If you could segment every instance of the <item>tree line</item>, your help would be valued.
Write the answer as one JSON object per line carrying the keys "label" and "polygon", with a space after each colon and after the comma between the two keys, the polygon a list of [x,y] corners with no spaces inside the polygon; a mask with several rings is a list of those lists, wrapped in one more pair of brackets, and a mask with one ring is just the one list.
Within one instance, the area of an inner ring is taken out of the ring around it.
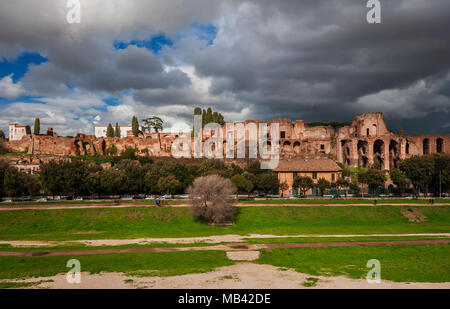
{"label": "tree line", "polygon": [[278,186],[278,179],[275,173],[265,170],[261,170],[258,162],[250,163],[245,169],[235,165],[226,165],[223,161],[210,159],[199,159],[188,164],[179,162],[175,160],[154,160],[148,157],[136,157],[127,153],[108,162],[111,166],[103,167],[101,163],[94,160],[88,160],[83,157],[73,158],[69,160],[55,160],[40,164],[40,172],[36,175],[30,175],[19,171],[13,167],[9,167],[6,162],[0,160],[0,196],[17,197],[28,195],[51,195],[78,196],[130,194],[183,194],[196,178],[203,176],[214,174],[230,179],[240,192],[250,192],[256,190],[269,193],[276,193]]}

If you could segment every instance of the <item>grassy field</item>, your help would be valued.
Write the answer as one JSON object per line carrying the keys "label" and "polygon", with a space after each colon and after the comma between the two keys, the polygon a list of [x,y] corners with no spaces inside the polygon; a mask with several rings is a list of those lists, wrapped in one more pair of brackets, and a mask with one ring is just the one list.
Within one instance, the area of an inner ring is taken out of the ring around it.
{"label": "grassy field", "polygon": [[[376,199],[378,204],[429,204],[429,199],[419,199],[415,200],[411,199],[387,199],[372,198],[370,199],[284,199],[262,200],[246,200],[240,201],[241,203],[258,204],[322,204],[373,204],[375,199]],[[435,198],[434,203],[450,203],[450,199],[443,199]]]}
{"label": "grassy field", "polygon": [[144,276],[171,276],[192,273],[202,273],[214,270],[215,268],[234,264],[235,263],[227,258],[225,252],[217,251],[188,251],[184,252],[144,253],[123,253],[100,255],[70,256],[32,257],[0,257],[0,279],[10,279],[51,276],[61,273],[66,273],[70,270],[66,266],[67,261],[71,259],[79,259],[82,272],[96,273],[105,272],[123,272],[131,275]]}
{"label": "grassy field", "polygon": [[396,246],[352,247],[335,247],[274,249],[270,252],[264,251],[260,259],[255,262],[262,264],[268,264],[285,268],[292,268],[299,272],[314,275],[334,276],[345,275],[357,279],[365,278],[369,270],[366,266],[367,261],[371,259],[379,259],[381,266],[381,279],[402,282],[450,282],[450,244],[442,245],[418,245]]}
{"label": "grassy field", "polygon": [[4,211],[0,212],[0,240],[59,240],[92,239],[118,239],[148,237],[188,237],[233,234],[246,235],[250,233],[284,235],[309,234],[362,234],[387,233],[401,234],[408,233],[439,233],[450,232],[450,206],[413,206],[426,216],[425,222],[410,222],[402,215],[401,210],[411,208],[407,206],[359,207],[355,206],[321,207],[291,207],[287,206],[273,207],[256,207],[239,207],[240,212],[236,219],[236,224],[227,227],[209,226],[201,222],[193,220],[188,208],[115,208],[44,210],[26,210]]}
{"label": "grassy field", "polygon": [[[450,245],[414,245],[359,247],[334,247],[273,249],[269,252],[262,249],[262,256],[254,263],[274,265],[283,269],[288,268],[314,276],[336,276],[343,275],[358,279],[364,279],[369,269],[365,267],[369,259],[378,259],[381,264],[381,279],[402,282],[450,282]],[[80,261],[82,271],[91,273],[110,272],[122,272],[130,275],[145,276],[169,276],[213,271],[216,267],[231,265],[235,263],[227,259],[224,252],[216,251],[189,251],[185,252],[155,253],[128,253],[97,255],[74,256],[32,257],[0,257],[0,279],[14,279],[51,276],[69,271],[66,265],[68,260],[74,258]],[[7,288],[21,287],[14,284],[3,282],[0,287]]]}
{"label": "grassy field", "polygon": [[[56,201],[38,202],[34,201],[24,202],[0,203],[0,207],[23,206],[33,206],[37,205],[50,206],[73,205],[82,205],[105,204],[105,206],[114,204],[114,200],[102,200],[94,201],[96,200],[80,201],[75,201]],[[144,204],[155,205],[155,200],[133,200],[129,201],[123,200],[118,200],[119,204]],[[183,204],[187,202],[186,200],[168,200],[168,204]]]}

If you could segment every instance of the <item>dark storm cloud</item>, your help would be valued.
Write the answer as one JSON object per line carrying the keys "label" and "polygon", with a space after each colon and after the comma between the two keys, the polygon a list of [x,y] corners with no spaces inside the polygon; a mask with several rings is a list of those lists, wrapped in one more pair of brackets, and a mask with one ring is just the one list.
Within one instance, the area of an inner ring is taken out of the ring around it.
{"label": "dark storm cloud", "polygon": [[[382,23],[378,25],[367,24],[365,17],[368,10],[365,6],[365,1],[285,1],[269,2],[254,1],[237,11],[236,16],[219,34],[214,46],[201,52],[193,51],[188,58],[202,75],[216,77],[211,88],[214,94],[231,92],[244,102],[254,103],[257,108],[255,112],[265,118],[272,118],[274,114],[295,117],[306,117],[312,120],[349,120],[357,112],[368,112],[380,109],[386,111],[391,122],[405,118],[421,118],[430,123],[437,107],[448,116],[450,105],[448,95],[443,97],[436,93],[435,79],[441,80],[450,70],[450,20],[447,15],[450,10],[450,1],[382,1]],[[370,105],[366,99],[364,105],[359,102],[360,98],[389,89],[398,89],[397,96],[408,95],[407,109],[389,108],[373,99]],[[420,80],[427,82],[425,87],[412,94],[407,90]],[[422,129],[416,125],[407,128],[418,132]],[[448,80],[440,88],[448,88]],[[434,126],[442,124],[439,120]]]}
{"label": "dark storm cloud", "polygon": [[[450,0],[381,0],[382,8],[381,24],[367,24],[367,0],[310,0],[294,1],[290,0],[166,1],[92,1],[83,1],[83,20],[80,26],[68,25],[64,19],[65,6],[51,2],[8,1],[0,3],[0,56],[13,57],[18,50],[25,49],[42,53],[50,61],[38,66],[32,66],[19,85],[32,95],[55,96],[70,95],[70,84],[81,91],[109,96],[117,96],[123,91],[131,91],[132,98],[123,103],[129,107],[118,109],[117,114],[132,113],[152,108],[185,122],[191,120],[189,112],[194,106],[211,107],[225,114],[227,120],[289,118],[310,121],[350,121],[355,114],[381,110],[392,129],[403,127],[408,132],[450,132],[450,31]],[[156,57],[150,50],[131,46],[121,51],[113,48],[113,42],[146,39],[161,32],[174,39],[174,46],[165,46]],[[185,30],[194,23],[213,24],[218,30],[212,45],[193,36],[184,36]]]}

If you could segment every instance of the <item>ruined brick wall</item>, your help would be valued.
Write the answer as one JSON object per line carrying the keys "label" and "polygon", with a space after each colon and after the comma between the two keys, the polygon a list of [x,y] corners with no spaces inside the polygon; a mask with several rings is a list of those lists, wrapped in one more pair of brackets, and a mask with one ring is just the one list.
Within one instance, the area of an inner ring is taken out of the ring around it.
{"label": "ruined brick wall", "polygon": [[[279,141],[280,159],[308,158],[312,159],[331,158],[353,167],[366,167],[377,163],[385,170],[395,168],[400,160],[416,155],[430,154],[438,152],[450,153],[450,134],[423,134],[419,135],[397,134],[389,131],[380,112],[355,116],[351,125],[342,127],[335,132],[334,128],[330,126],[319,126],[309,127],[304,121],[298,120],[293,123],[291,119],[286,118],[269,121],[249,120],[242,124],[258,126],[263,123],[267,125],[269,136],[269,148],[271,139],[270,124],[274,122],[279,123],[280,131]],[[6,146],[10,152],[28,152],[28,154],[84,155],[105,154],[105,151],[113,145],[117,148],[117,156],[128,148],[133,148],[137,150],[137,154],[142,156],[167,157],[171,156],[171,151],[178,134],[168,133],[141,133],[138,137],[130,136],[123,138],[97,138],[93,135],[79,134],[75,137],[59,137],[55,133],[49,136],[26,135],[20,141],[7,141]],[[227,126],[222,126],[224,156],[226,156],[226,150]],[[249,154],[249,135],[246,131],[246,158]],[[211,132],[204,132],[203,139],[204,144],[211,136]],[[237,143],[233,145],[235,157],[237,163]],[[236,126],[232,136],[237,137]]]}

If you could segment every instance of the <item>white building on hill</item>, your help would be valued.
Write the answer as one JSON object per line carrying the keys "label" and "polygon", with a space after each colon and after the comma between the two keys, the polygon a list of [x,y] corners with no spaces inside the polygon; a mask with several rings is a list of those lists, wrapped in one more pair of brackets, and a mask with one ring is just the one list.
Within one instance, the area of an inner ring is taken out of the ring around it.
{"label": "white building on hill", "polygon": [[26,125],[20,125],[16,123],[9,125],[9,139],[10,141],[17,140],[21,140],[23,136],[27,135],[31,135],[31,130],[30,126]]}
{"label": "white building on hill", "polygon": [[[107,125],[96,125],[95,128],[95,135],[97,138],[102,137],[106,137],[107,127]],[[127,137],[128,131],[132,131],[132,126],[130,125],[121,125],[119,126],[120,132],[120,138]],[[141,126],[139,126],[139,130],[143,132],[144,132],[144,128]],[[113,129],[115,130],[115,125],[113,125]]]}

